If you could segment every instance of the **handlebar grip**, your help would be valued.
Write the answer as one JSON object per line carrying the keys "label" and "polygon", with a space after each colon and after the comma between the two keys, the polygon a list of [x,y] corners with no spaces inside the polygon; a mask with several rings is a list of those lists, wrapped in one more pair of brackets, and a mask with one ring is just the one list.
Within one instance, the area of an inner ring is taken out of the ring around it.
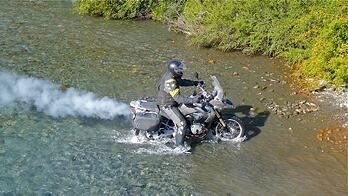
{"label": "handlebar grip", "polygon": [[193,106],[200,107],[201,107],[201,104],[199,103],[193,103]]}
{"label": "handlebar grip", "polygon": [[205,106],[207,104],[204,102],[202,103],[193,103],[194,106],[199,107],[201,108]]}

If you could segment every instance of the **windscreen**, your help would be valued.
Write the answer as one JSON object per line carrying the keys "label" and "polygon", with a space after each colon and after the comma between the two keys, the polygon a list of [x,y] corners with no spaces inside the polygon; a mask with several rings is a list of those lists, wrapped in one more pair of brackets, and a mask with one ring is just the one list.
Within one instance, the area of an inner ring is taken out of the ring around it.
{"label": "windscreen", "polygon": [[221,101],[223,99],[224,93],[222,88],[217,78],[215,77],[217,76],[211,76],[212,82],[212,84],[214,88],[214,90],[217,94],[214,99],[217,100]]}

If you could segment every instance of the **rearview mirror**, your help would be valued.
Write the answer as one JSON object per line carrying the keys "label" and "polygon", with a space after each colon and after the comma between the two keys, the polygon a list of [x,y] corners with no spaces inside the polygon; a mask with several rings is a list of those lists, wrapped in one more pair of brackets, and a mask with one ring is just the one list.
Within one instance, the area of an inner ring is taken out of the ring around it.
{"label": "rearview mirror", "polygon": [[199,76],[198,72],[196,72],[195,71],[194,76],[197,80],[199,80]]}

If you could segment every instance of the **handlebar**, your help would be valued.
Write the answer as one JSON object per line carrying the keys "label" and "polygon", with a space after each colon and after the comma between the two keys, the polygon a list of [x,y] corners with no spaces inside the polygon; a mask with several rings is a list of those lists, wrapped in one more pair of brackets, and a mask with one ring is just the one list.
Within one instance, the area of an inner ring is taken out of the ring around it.
{"label": "handlebar", "polygon": [[211,99],[212,96],[211,95],[209,92],[207,92],[205,85],[198,85],[197,88],[200,89],[202,96],[203,94],[204,99],[209,100],[207,99]]}
{"label": "handlebar", "polygon": [[[203,97],[202,101],[208,103],[212,100],[215,99],[219,101],[223,101],[224,99],[224,92],[219,82],[215,76],[211,76],[212,82],[213,87],[214,87],[213,91],[207,91],[206,84],[205,86],[204,82],[199,82],[196,88],[199,89],[198,95],[202,96]],[[197,79],[198,81],[198,78]]]}
{"label": "handlebar", "polygon": [[200,103],[193,103],[193,107],[194,106],[202,108],[207,104],[204,102]]}

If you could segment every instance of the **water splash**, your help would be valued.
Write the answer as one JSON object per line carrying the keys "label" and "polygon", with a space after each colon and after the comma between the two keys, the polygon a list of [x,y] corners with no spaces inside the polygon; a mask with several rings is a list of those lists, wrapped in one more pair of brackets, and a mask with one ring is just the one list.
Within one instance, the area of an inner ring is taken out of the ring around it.
{"label": "water splash", "polygon": [[79,92],[73,88],[70,88],[65,91],[61,90],[59,85],[54,84],[49,81],[31,77],[27,77],[5,72],[0,72],[0,107],[6,106],[18,102],[23,102],[34,105],[38,111],[43,112],[54,117],[78,116],[87,117],[91,117],[103,119],[112,119],[118,116],[126,116],[130,115],[130,111],[128,105],[114,100],[108,97],[98,98],[95,94],[88,92]]}
{"label": "water splash", "polygon": [[190,154],[190,151],[188,150],[192,149],[188,146],[181,146],[174,148],[173,148],[166,146],[161,146],[161,148],[140,148],[134,151],[135,154],[147,154],[154,155],[152,154],[170,155],[188,154]]}
{"label": "water splash", "polygon": [[316,94],[320,101],[325,102],[327,102],[334,106],[339,107],[344,112],[339,112],[335,114],[334,115],[343,120],[343,124],[342,127],[347,128],[348,128],[348,91],[345,89],[341,89],[335,90],[331,89],[327,89],[324,91]]}
{"label": "water splash", "polygon": [[[132,144],[135,149],[130,151],[131,153],[140,154],[146,154],[151,155],[155,154],[160,155],[173,155],[186,154],[190,154],[191,147],[187,145],[179,147],[175,147],[175,143],[174,139],[168,138],[164,138],[153,140],[149,140],[144,134],[140,134],[137,136],[133,134],[133,130],[129,130],[127,134],[123,134],[118,131],[114,130],[114,135],[112,136],[115,142],[125,144]],[[240,144],[248,138],[245,136],[232,139],[220,139],[221,142],[228,143],[237,144],[236,148],[240,148]],[[215,145],[219,142],[213,139],[204,140],[200,143],[210,143]]]}
{"label": "water splash", "polygon": [[113,138],[115,142],[125,144],[133,144],[136,149],[132,150],[131,153],[140,154],[155,154],[162,155],[173,154],[171,155],[186,154],[190,149],[190,147],[186,145],[182,147],[175,147],[174,140],[169,138],[163,138],[156,140],[150,140],[145,137],[145,135],[141,134],[137,136],[133,134],[121,135],[121,133],[114,130],[114,134]]}
{"label": "water splash", "polygon": [[247,138],[247,136],[241,136],[243,137],[238,137],[233,139],[219,138],[221,141],[225,142],[236,143],[240,143],[246,140]]}

